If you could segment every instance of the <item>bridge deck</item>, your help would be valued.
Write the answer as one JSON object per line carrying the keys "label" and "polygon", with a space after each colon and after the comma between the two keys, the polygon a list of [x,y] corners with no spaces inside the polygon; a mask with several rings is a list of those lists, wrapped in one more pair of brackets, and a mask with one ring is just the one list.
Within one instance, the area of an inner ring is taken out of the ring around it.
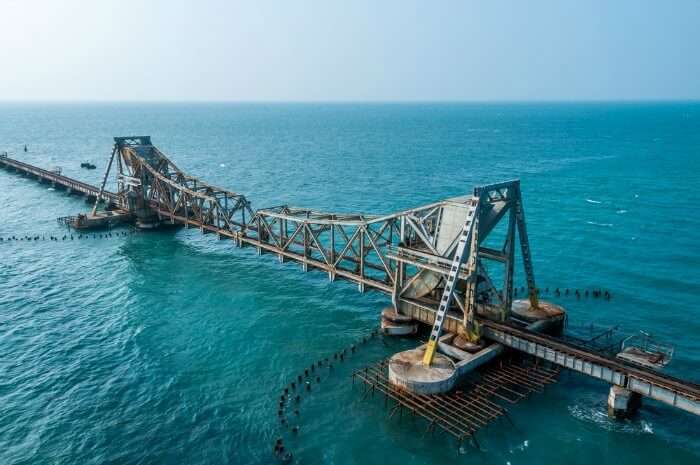
{"label": "bridge deck", "polygon": [[621,386],[642,395],[695,414],[700,416],[700,385],[675,378],[648,368],[631,364],[618,359],[607,357],[589,350],[585,350],[574,346],[557,338],[507,324],[490,321],[483,321],[485,336],[506,346],[532,355],[577,372]]}

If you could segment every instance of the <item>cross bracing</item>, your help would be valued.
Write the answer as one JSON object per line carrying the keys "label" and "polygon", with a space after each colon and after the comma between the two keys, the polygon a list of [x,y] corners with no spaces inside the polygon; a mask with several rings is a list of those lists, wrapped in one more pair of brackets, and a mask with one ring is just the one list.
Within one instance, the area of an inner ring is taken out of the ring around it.
{"label": "cross bracing", "polygon": [[[211,185],[182,171],[144,136],[116,138],[105,181],[114,160],[116,165],[119,203],[139,218],[157,217],[158,221],[171,221],[233,239],[237,244],[254,246],[261,253],[273,253],[283,261],[298,261],[304,270],[316,269],[326,272],[330,280],[342,279],[356,282],[360,291],[374,289],[390,294],[398,308],[404,299],[435,307],[448,282],[452,294],[447,311],[463,315],[465,324],[476,315],[503,320],[509,314],[512,301],[516,235],[524,246],[528,246],[519,184],[517,180],[477,187],[465,195],[386,215],[373,215],[324,212],[284,205],[254,210],[244,195]],[[463,223],[469,211],[478,212],[473,240],[465,247],[472,259],[458,265],[453,284],[449,278]],[[530,294],[535,297],[535,285],[528,248],[521,247]],[[484,245],[491,232],[500,222],[506,223],[506,234],[496,247]],[[504,269],[498,274],[489,273],[491,261]]]}

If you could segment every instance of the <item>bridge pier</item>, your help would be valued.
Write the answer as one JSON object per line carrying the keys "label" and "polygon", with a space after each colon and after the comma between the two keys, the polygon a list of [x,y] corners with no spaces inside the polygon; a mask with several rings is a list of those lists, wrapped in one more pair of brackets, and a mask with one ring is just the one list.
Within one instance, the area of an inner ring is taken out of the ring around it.
{"label": "bridge pier", "polygon": [[[130,209],[135,218],[135,227],[141,230],[153,230],[158,229],[161,223],[161,216],[146,206],[137,205]],[[203,229],[201,233],[204,233]]]}
{"label": "bridge pier", "polygon": [[609,392],[608,399],[608,415],[612,418],[621,419],[628,418],[634,415],[641,406],[641,395],[617,385],[612,385]]}
{"label": "bridge pier", "polygon": [[140,218],[137,216],[136,222],[136,227],[141,230],[155,230],[160,226],[160,222],[156,219],[152,218]]}

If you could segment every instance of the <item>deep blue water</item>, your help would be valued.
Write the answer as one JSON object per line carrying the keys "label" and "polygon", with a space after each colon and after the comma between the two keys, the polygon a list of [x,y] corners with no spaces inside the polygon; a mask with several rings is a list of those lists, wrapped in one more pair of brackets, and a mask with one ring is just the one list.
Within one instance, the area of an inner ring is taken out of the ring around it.
{"label": "deep blue water", "polygon": [[[700,274],[700,103],[600,104],[427,105],[183,104],[0,105],[0,148],[39,166],[61,166],[65,174],[98,184],[115,135],[151,135],[155,144],[185,171],[246,195],[256,208],[286,203],[334,211],[387,212],[469,192],[474,184],[520,177],[539,287],[606,288],[614,294],[612,302],[564,300],[572,324],[618,325],[627,333],[643,329],[676,346],[669,373],[700,382]],[[176,230],[103,240],[0,244],[0,464],[204,463],[273,464],[272,443],[279,434],[277,403],[281,387],[311,363],[355,341],[378,324],[378,314],[388,298],[377,293],[359,294],[351,283],[329,283],[323,273],[302,273],[298,265],[282,263],[191,230]],[[501,420],[478,433],[482,451],[467,447],[460,455],[448,438],[423,436],[424,423],[388,419],[379,399],[365,400],[350,384],[349,371],[415,343],[408,341],[373,342],[323,380],[300,404],[299,437],[283,436],[296,457],[304,464],[537,464],[541,463],[696,464],[700,461],[700,419],[648,401],[636,419],[617,423],[606,419],[606,385],[573,374],[511,410],[514,426]],[[0,235],[64,234],[54,219],[88,209],[87,203],[26,178],[0,171]],[[93,172],[79,169],[85,159],[99,165]]]}

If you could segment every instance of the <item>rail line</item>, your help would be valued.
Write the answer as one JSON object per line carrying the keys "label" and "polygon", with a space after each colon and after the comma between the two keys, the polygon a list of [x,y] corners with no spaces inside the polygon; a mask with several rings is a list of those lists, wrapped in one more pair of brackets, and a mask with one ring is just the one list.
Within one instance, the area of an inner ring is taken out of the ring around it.
{"label": "rail line", "polygon": [[[49,182],[74,192],[78,192],[89,197],[97,197],[100,189],[97,187],[86,183],[63,175],[59,173],[37,167],[29,164],[3,155],[0,158],[0,166],[7,168],[13,168],[18,172],[28,175],[36,176],[38,180]],[[113,205],[118,205],[119,197],[116,193],[106,191],[102,194]]]}
{"label": "rail line", "polygon": [[557,338],[514,326],[510,324],[483,320],[484,335],[489,338],[507,346],[570,369],[626,388],[640,394],[695,414],[700,416],[700,384],[685,381],[657,371],[629,363],[576,347]]}

